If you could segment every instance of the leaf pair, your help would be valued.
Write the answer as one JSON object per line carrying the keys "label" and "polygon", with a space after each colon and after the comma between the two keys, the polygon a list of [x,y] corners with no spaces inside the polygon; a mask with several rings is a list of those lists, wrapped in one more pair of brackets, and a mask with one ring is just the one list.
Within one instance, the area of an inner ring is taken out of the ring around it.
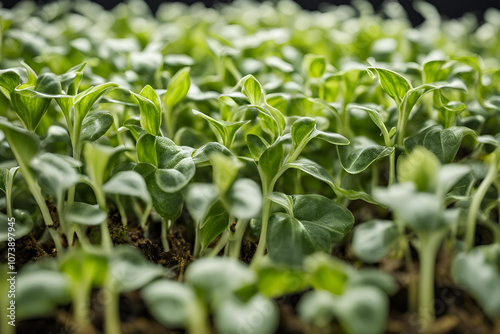
{"label": "leaf pair", "polygon": [[156,181],[161,190],[171,193],[178,191],[185,187],[189,181],[194,176],[195,170],[195,164],[191,156],[191,152],[178,146],[171,140],[167,138],[158,136],[154,136],[148,133],[142,132],[137,141],[137,156],[139,162],[148,163],[156,167]]}

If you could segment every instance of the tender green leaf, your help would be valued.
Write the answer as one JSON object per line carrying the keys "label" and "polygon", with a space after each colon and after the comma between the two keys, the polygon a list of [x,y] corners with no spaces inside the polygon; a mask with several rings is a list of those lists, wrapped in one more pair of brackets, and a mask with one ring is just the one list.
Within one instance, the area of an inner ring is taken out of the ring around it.
{"label": "tender green leaf", "polygon": [[297,147],[301,145],[302,143],[307,141],[312,133],[316,128],[316,123],[314,119],[309,117],[300,118],[292,124],[291,129],[292,144]]}
{"label": "tender green leaf", "polygon": [[287,161],[294,161],[300,154],[309,141],[314,138],[318,138],[335,145],[345,145],[349,144],[349,140],[341,135],[334,133],[319,131],[316,127],[316,122],[313,118],[307,117],[301,117],[294,122],[291,127],[292,148],[290,154],[287,159]]}
{"label": "tender green leaf", "polygon": [[232,157],[232,154],[226,147],[219,143],[215,142],[211,142],[204,145],[198,149],[193,152],[192,157],[194,163],[198,166],[203,166],[207,165],[211,163],[210,157],[216,154],[223,155],[227,157]]}
{"label": "tender green leaf", "polygon": [[157,182],[155,166],[147,163],[139,163],[134,168],[135,171],[142,175],[146,183],[148,191],[152,198],[153,206],[156,212],[165,219],[174,220],[178,218],[182,213],[183,201],[183,196],[181,192],[173,192],[171,193],[163,191],[159,186]]}
{"label": "tender green leaf", "polygon": [[[43,268],[35,269],[26,268],[20,272],[16,282],[17,289],[16,292],[16,316],[20,319],[38,318],[51,315],[56,310],[57,306],[67,304],[71,301],[70,294],[70,286],[69,281],[63,273],[53,270]],[[37,266],[37,264],[31,264],[31,266]]]}
{"label": "tender green leaf", "polygon": [[[237,334],[241,333],[254,334],[270,334],[275,333],[279,322],[279,314],[278,309],[273,301],[257,293],[249,300],[245,302],[235,296],[231,296],[221,302],[215,310],[214,322],[219,333],[230,334]],[[259,321],[255,321],[255,317],[259,317]]]}
{"label": "tender green leaf", "polygon": [[398,162],[397,169],[399,182],[413,182],[419,192],[432,192],[437,188],[438,178],[438,174],[440,167],[440,163],[437,157],[428,150],[420,146],[418,146],[413,149],[409,155],[401,157]]}
{"label": "tender green leaf", "polygon": [[[386,127],[379,112],[373,109],[358,105],[356,105],[351,107],[351,109],[360,109],[366,111],[373,122],[381,131],[384,136],[385,140],[385,136],[392,137],[388,132]],[[397,129],[393,128],[392,127],[391,132],[394,131],[393,136],[396,130]]]}
{"label": "tender green leaf", "polygon": [[339,242],[351,229],[354,223],[354,219],[351,213],[343,207],[325,197],[318,195],[296,195],[292,196],[293,206],[293,217],[285,213],[275,213],[270,216],[267,241],[268,247],[268,254],[273,261],[295,264],[301,264],[304,257],[316,251],[322,251],[329,252],[335,242]]}
{"label": "tender green leaf", "polygon": [[379,205],[381,204],[374,200],[371,196],[366,193],[359,191],[352,190],[348,190],[338,187],[334,182],[332,177],[325,168],[313,161],[308,159],[303,158],[291,163],[287,163],[284,167],[298,169],[326,183],[330,186],[337,196],[343,196],[349,199],[353,200],[360,199],[369,203]]}
{"label": "tender green leaf", "polygon": [[[50,105],[51,99],[49,98],[25,95],[18,89],[24,86],[24,84],[11,93],[11,100],[13,107],[26,129],[30,131],[35,131]],[[59,94],[61,91],[61,87],[58,79],[53,73],[44,73],[37,78],[35,86],[33,87],[34,91],[44,94]]]}
{"label": "tender green leaf", "polygon": [[141,127],[145,129],[149,133],[155,136],[160,133],[160,129],[162,117],[162,112],[158,95],[150,85],[146,85],[142,90],[139,95],[131,91],[130,92],[139,106],[140,110],[140,119]]}
{"label": "tender green leaf", "polygon": [[222,202],[218,201],[212,204],[207,212],[203,221],[200,227],[202,230],[202,237],[201,244],[202,250],[206,249],[214,239],[220,235],[229,225],[229,215],[226,210]]}
{"label": "tender green leaf", "polygon": [[196,305],[196,295],[192,289],[182,283],[175,281],[163,279],[153,282],[141,290],[141,295],[149,310],[155,319],[165,326],[170,327],[183,327],[188,326],[191,318],[195,312],[199,312]]}
{"label": "tender green leaf", "polygon": [[335,295],[339,295],[343,294],[347,286],[348,281],[347,266],[343,263],[335,259],[332,259],[329,255],[321,253],[315,253],[307,258],[305,264],[306,269],[310,276],[309,279],[312,286],[315,290],[325,290]]}
{"label": "tender green leaf", "polygon": [[20,167],[14,167],[9,169],[0,167],[0,190],[7,194],[7,191],[11,191],[11,189],[13,185],[15,177],[19,168]]}
{"label": "tender green leaf", "polygon": [[415,184],[407,182],[393,185],[385,189],[379,188],[374,191],[374,195],[375,199],[390,207],[406,225],[417,231],[428,232],[435,231],[443,226],[445,222],[441,218],[440,214],[441,210],[441,205],[439,200],[435,194],[431,193],[416,192]]}
{"label": "tender green leaf", "polygon": [[291,215],[293,214],[293,202],[291,197],[283,193],[277,192],[272,192],[268,194],[268,198],[273,202],[281,206]]}
{"label": "tender green leaf", "polygon": [[401,75],[393,71],[387,69],[375,67],[368,67],[367,70],[368,74],[373,78],[377,75],[379,79],[381,85],[384,91],[395,101],[398,106],[400,105],[403,99],[406,94],[412,87],[409,81]]}
{"label": "tender green leaf", "polygon": [[305,289],[308,284],[307,274],[303,271],[286,265],[280,265],[273,263],[270,261],[260,261],[256,270],[258,277],[258,288],[261,293],[269,297],[276,297],[299,292]]}
{"label": "tender green leaf", "polygon": [[198,291],[205,301],[217,303],[225,297],[246,287],[256,283],[257,277],[254,271],[247,267],[244,263],[232,258],[214,257],[210,258],[203,258],[196,261],[189,266],[185,273],[186,281],[194,287]]}
{"label": "tender green leaf", "polygon": [[96,226],[100,224],[107,219],[107,213],[99,209],[98,205],[93,205],[82,202],[74,202],[71,206],[67,207],[64,212],[64,217],[66,222],[78,224],[86,226]]}
{"label": "tender green leaf", "polygon": [[145,131],[140,133],[136,143],[136,148],[137,158],[139,162],[143,162],[151,164],[158,168],[156,141],[157,137]]}
{"label": "tender green leaf", "polygon": [[365,286],[350,290],[341,296],[340,306],[336,313],[340,320],[341,325],[347,333],[359,334],[368,333],[384,333],[386,328],[386,324],[389,308],[389,302],[387,296],[377,288]]}
{"label": "tender green leaf", "polygon": [[205,114],[193,109],[193,114],[194,114],[203,118],[209,122],[210,126],[217,138],[219,142],[227,147],[230,147],[234,139],[236,133],[241,127],[250,121],[230,122],[215,119]]}
{"label": "tender green leaf", "polygon": [[217,187],[220,194],[224,196],[234,182],[238,173],[240,166],[238,160],[233,157],[228,157],[222,154],[216,152],[210,156],[213,168],[213,182]]}
{"label": "tender green leaf", "polygon": [[289,63],[278,57],[274,56],[270,56],[265,59],[265,64],[270,67],[273,68],[277,69],[282,72],[285,73],[290,73],[294,71],[294,67]]}
{"label": "tender green leaf", "polygon": [[441,81],[445,81],[447,79],[451,69],[452,62],[444,60],[432,60],[423,64],[423,68],[425,83],[429,83]]}
{"label": "tender green leaf", "polygon": [[267,178],[267,182],[269,182],[276,176],[282,165],[283,161],[284,150],[282,142],[277,141],[277,142],[267,148],[262,154],[259,159],[258,163],[259,167]]}
{"label": "tender green leaf", "polygon": [[254,160],[258,160],[269,145],[266,140],[254,134],[248,134],[246,138],[247,145],[251,155],[252,156]]}
{"label": "tender green leaf", "polygon": [[138,249],[128,245],[120,245],[113,248],[110,258],[109,264],[110,276],[114,282],[114,288],[120,292],[130,292],[141,288],[153,280],[160,277],[164,276],[166,272],[164,268],[160,265],[151,263]]}
{"label": "tender green leaf", "polygon": [[303,63],[303,69],[306,75],[311,78],[318,78],[322,77],[326,70],[326,58],[323,56],[315,55],[311,54],[307,54],[304,58]]}
{"label": "tender green leaf", "polygon": [[262,191],[255,181],[248,179],[237,179],[232,185],[224,196],[224,199],[228,210],[231,216],[241,219],[248,219],[258,217],[260,213],[262,205]]}
{"label": "tender green leaf", "polygon": [[390,155],[394,151],[394,147],[389,147],[378,145],[370,139],[366,137],[355,137],[352,141],[350,145],[344,146],[337,146],[337,149],[342,167],[350,174],[357,174],[367,169],[374,162],[382,158]]}
{"label": "tender green leaf", "polygon": [[248,99],[252,105],[261,106],[265,101],[265,94],[263,89],[261,85],[253,75],[249,75],[242,79],[243,84],[242,88],[242,92]]}
{"label": "tender green leaf", "polygon": [[75,123],[81,122],[86,116],[92,107],[99,98],[108,93],[114,89],[118,87],[118,85],[113,83],[106,83],[88,89],[80,93],[74,98],[75,118]]}
{"label": "tender green leaf", "polygon": [[392,221],[382,220],[372,220],[362,224],[355,228],[352,243],[352,249],[355,256],[364,262],[369,263],[373,263],[378,261],[384,257],[393,249],[398,237],[398,233],[396,225]]}
{"label": "tender green leaf", "polygon": [[53,196],[57,198],[64,195],[64,191],[75,185],[80,180],[80,176],[74,168],[79,166],[82,164],[77,160],[75,160],[67,156],[62,156],[50,153],[44,153],[33,158],[30,164],[32,169],[36,172],[36,176],[39,184],[42,188]]}
{"label": "tender green leaf", "polygon": [[453,261],[451,270],[454,280],[463,287],[477,300],[484,310],[492,319],[497,318],[500,314],[500,248],[497,243],[493,245],[479,246],[473,249],[468,253],[461,253],[457,255]]}
{"label": "tender green leaf", "polygon": [[452,127],[445,129],[438,125],[434,125],[423,130],[413,136],[408,138],[404,141],[405,151],[410,152],[418,145],[424,147],[436,155],[442,163],[451,163],[454,159],[460,147],[463,138],[468,135],[474,135],[473,131],[464,127]]}
{"label": "tender green leaf", "polygon": [[146,184],[144,180],[138,172],[132,171],[125,171],[115,174],[109,181],[104,184],[103,189],[105,193],[113,194],[117,194],[121,195],[138,197],[147,204],[151,203],[151,197],[148,191]]}
{"label": "tender green leaf", "polygon": [[82,126],[82,130],[80,138],[82,142],[90,141],[94,141],[98,139],[104,135],[109,129],[113,123],[113,117],[111,113],[107,111],[96,111],[87,116],[84,120]]}
{"label": "tender green leaf", "polygon": [[0,130],[2,130],[19,165],[23,173],[27,172],[28,167],[32,159],[38,152],[40,148],[40,143],[37,136],[24,129],[17,127],[6,120],[0,117]]}
{"label": "tender green leaf", "polygon": [[169,139],[164,137],[157,137],[156,140],[157,162],[158,160],[157,182],[158,186],[165,192],[176,192],[183,188],[190,180],[194,176],[195,170],[195,165],[190,152],[179,147],[175,143]]}
{"label": "tender green leaf", "polygon": [[344,330],[348,333],[356,334],[371,333],[383,333],[385,329],[388,312],[388,301],[386,296],[377,288],[365,286],[356,288],[348,291],[340,297],[336,297],[328,292],[318,291],[309,292],[303,296],[298,305],[298,309],[302,319],[319,327],[324,327],[336,317]]}
{"label": "tender green leaf", "polygon": [[186,191],[186,206],[191,216],[195,222],[199,225],[201,225],[212,203],[216,200],[218,196],[218,192],[216,187],[212,184],[206,183],[193,183],[188,185]]}
{"label": "tender green leaf", "polygon": [[104,254],[100,254],[95,252],[85,251],[80,249],[69,252],[60,263],[60,271],[66,274],[70,279],[73,293],[77,290],[84,289],[88,290],[88,298],[90,298],[90,288],[102,286],[107,278],[108,274],[108,260]]}
{"label": "tender green leaf", "polygon": [[0,73],[0,87],[2,88],[10,95],[20,83],[20,79],[19,74],[18,74],[14,71],[10,69],[5,69],[7,70],[1,70]]}
{"label": "tender green leaf", "polygon": [[102,186],[109,176],[114,160],[117,155],[126,149],[122,146],[114,147],[97,144],[88,141],[84,147],[83,154],[85,161],[85,166],[87,174],[92,182],[98,187]]}
{"label": "tender green leaf", "polygon": [[171,108],[181,101],[187,94],[189,90],[191,84],[189,74],[190,68],[186,67],[178,71],[170,81],[164,99],[165,105]]}

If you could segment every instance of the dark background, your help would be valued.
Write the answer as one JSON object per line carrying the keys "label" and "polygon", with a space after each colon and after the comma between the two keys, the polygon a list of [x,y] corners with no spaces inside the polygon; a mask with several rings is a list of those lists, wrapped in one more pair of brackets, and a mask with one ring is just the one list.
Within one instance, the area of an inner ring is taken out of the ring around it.
{"label": "dark background", "polygon": [[[426,0],[436,7],[443,17],[454,18],[460,17],[465,13],[474,13],[481,21],[483,13],[489,8],[492,7],[500,9],[500,0]],[[340,4],[350,4],[349,0],[296,0],[304,9],[313,10],[318,9],[319,5],[323,3]],[[413,0],[399,0],[408,13],[410,19],[415,26],[422,22],[423,18],[413,9],[412,4]],[[202,2],[209,6],[220,3],[230,3],[230,0],[186,0],[180,1],[189,4],[197,2]],[[108,9],[112,8],[117,4],[121,2],[120,0],[93,0]],[[158,0],[146,0],[154,12],[162,1]],[[19,1],[13,0],[1,0],[2,5],[9,8]],[[384,0],[370,0],[376,10],[380,9]],[[34,0],[38,3],[44,3],[51,2],[51,0]]]}

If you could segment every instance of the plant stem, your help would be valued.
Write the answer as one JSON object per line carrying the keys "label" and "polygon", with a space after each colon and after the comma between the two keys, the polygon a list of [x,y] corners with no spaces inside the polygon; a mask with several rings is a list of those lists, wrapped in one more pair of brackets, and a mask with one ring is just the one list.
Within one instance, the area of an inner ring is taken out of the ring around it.
{"label": "plant stem", "polygon": [[259,240],[257,248],[252,262],[256,262],[260,259],[265,255],[266,245],[267,232],[269,216],[272,202],[268,197],[268,192],[264,190],[263,203],[262,217],[261,226],[261,231]]}
{"label": "plant stem", "polygon": [[167,129],[167,136],[172,140],[174,140],[175,130],[175,115],[173,111],[173,108],[169,106],[165,106],[164,116],[165,125]]}
{"label": "plant stem", "polygon": [[122,225],[126,228],[128,224],[128,220],[125,208],[122,203],[119,196],[117,195],[115,195],[115,202],[121,218]]}
{"label": "plant stem", "polygon": [[7,217],[13,217],[12,202],[12,189],[7,189],[6,194],[6,209]]}
{"label": "plant stem", "polygon": [[193,255],[195,258],[199,257],[201,249],[201,231],[199,227],[199,224],[195,222],[194,224],[195,226],[195,241]]}
{"label": "plant stem", "polygon": [[89,247],[89,243],[86,237],[85,232],[84,234],[81,230],[81,226],[77,225],[75,227],[75,232],[81,245],[83,249],[87,249]]}
{"label": "plant stem", "polygon": [[410,312],[415,312],[417,308],[417,291],[418,293],[417,285],[417,281],[413,279],[415,272],[414,264],[412,260],[410,245],[405,237],[405,249],[404,253],[405,259],[405,267],[408,275],[410,273],[410,280],[407,287],[408,293],[408,308]]}
{"label": "plant stem", "polygon": [[[59,254],[63,251],[63,248],[58,231],[53,227],[54,222],[53,221],[47,206],[43,197],[41,194],[39,186],[37,184],[33,184],[34,188],[35,186],[39,190],[32,190],[32,194],[33,194],[38,205],[41,211],[43,219],[55,244],[55,246]],[[35,194],[34,191],[38,191]],[[28,186],[30,189],[32,187]]]}
{"label": "plant stem", "polygon": [[448,229],[443,229],[438,231],[426,232],[422,232],[417,234],[420,241],[420,246],[418,250],[420,263],[419,276],[419,317],[425,329],[434,321],[435,317],[434,302],[435,302],[434,293],[435,264],[438,251]]}
{"label": "plant stem", "polygon": [[250,220],[238,220],[233,238],[229,241],[230,248],[229,249],[229,256],[238,259],[240,255],[241,252],[242,240],[247,228],[249,221]]}
{"label": "plant stem", "polygon": [[[101,243],[103,247],[106,251],[110,250],[112,246],[112,240],[109,231],[108,227],[107,216],[101,224],[100,223],[101,235]],[[107,212],[106,201],[104,193],[102,191],[101,187],[95,186],[94,189],[95,194],[96,198],[99,208],[105,212]]]}
{"label": "plant stem", "polygon": [[89,320],[89,300],[88,296],[90,288],[86,281],[84,285],[75,285],[73,288],[73,314],[75,321],[78,326],[80,330],[84,331],[90,327]]}
{"label": "plant stem", "polygon": [[498,244],[500,243],[500,225],[492,221],[488,218],[488,217],[484,216],[478,218],[480,224],[487,227],[491,231],[493,239],[493,243]]}
{"label": "plant stem", "polygon": [[207,256],[210,257],[218,256],[216,255],[224,248],[227,243],[229,239],[229,234],[227,230],[224,230],[224,231],[216,245],[208,254]]}
{"label": "plant stem", "polygon": [[485,178],[481,183],[476,192],[472,198],[467,217],[467,226],[465,238],[467,252],[471,250],[474,245],[474,241],[476,226],[476,220],[477,214],[480,208],[481,203],[487,191],[490,186],[495,180],[498,169],[496,158],[491,160],[487,174]]}
{"label": "plant stem", "polygon": [[161,240],[164,251],[166,252],[170,251],[169,243],[168,242],[167,237],[167,233],[169,222],[167,222],[167,220],[162,218],[161,223]]}
{"label": "plant stem", "polygon": [[107,289],[108,297],[104,304],[105,322],[105,334],[121,334],[119,303],[119,294],[115,287],[113,283],[113,279],[110,274],[106,281],[105,286],[106,291]]}
{"label": "plant stem", "polygon": [[347,101],[343,102],[341,117],[342,122],[343,134],[348,138],[352,138],[353,134],[350,125],[350,116],[349,112],[347,108],[349,102]]}
{"label": "plant stem", "polygon": [[55,246],[59,254],[63,251],[63,249],[59,234],[58,234],[57,230],[52,229],[53,221],[47,206],[44,198],[41,193],[41,189],[38,184],[35,180],[28,166],[24,164],[20,154],[17,149],[16,145],[10,145],[12,151],[19,165],[19,169],[24,178],[25,181],[38,206],[39,206],[43,219],[55,244]]}
{"label": "plant stem", "polygon": [[196,300],[193,304],[190,314],[188,322],[188,334],[210,334],[211,332],[208,322],[208,316],[206,308],[202,301]]}
{"label": "plant stem", "polygon": [[395,171],[396,163],[395,159],[396,155],[396,148],[394,148],[394,151],[390,154],[389,159],[389,177],[388,184],[389,186],[393,184],[394,183],[396,178]]}

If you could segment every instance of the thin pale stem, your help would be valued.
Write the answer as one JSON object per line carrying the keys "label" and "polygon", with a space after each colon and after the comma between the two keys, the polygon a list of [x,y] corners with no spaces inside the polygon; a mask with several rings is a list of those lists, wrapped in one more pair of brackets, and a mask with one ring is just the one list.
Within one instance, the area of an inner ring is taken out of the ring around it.
{"label": "thin pale stem", "polygon": [[232,240],[229,241],[230,247],[229,256],[235,258],[239,258],[241,251],[241,249],[243,237],[246,231],[249,221],[247,220],[238,220],[234,234]]}
{"label": "thin pale stem", "polygon": [[260,259],[265,255],[268,224],[269,217],[272,201],[268,198],[268,194],[269,193],[265,192],[263,197],[264,197],[261,226],[261,231],[258,245],[252,262],[256,262]]}
{"label": "thin pale stem", "polygon": [[473,197],[468,211],[467,220],[467,226],[465,238],[466,246],[466,250],[470,251],[474,245],[474,241],[476,228],[476,218],[480,208],[481,203],[488,189],[495,180],[498,169],[495,159],[491,159],[494,160],[490,164],[487,174],[485,178],[481,183]]}
{"label": "thin pale stem", "polygon": [[192,309],[189,314],[188,327],[188,334],[210,334],[211,332],[208,320],[208,313],[205,306],[203,302],[199,300],[193,302]]}
{"label": "thin pale stem", "polygon": [[115,202],[121,218],[122,225],[126,228],[128,224],[128,220],[125,208],[123,204],[118,195],[116,195],[115,198]]}
{"label": "thin pale stem", "polygon": [[221,250],[225,247],[229,240],[229,234],[227,230],[225,230],[222,234],[219,240],[214,248],[210,250],[210,251],[207,256],[210,257],[214,257],[218,255]]}
{"label": "thin pale stem", "polygon": [[6,212],[8,217],[13,217],[12,200],[12,189],[8,189],[6,193]]}
{"label": "thin pale stem", "polygon": [[105,302],[104,308],[105,320],[105,334],[120,334],[121,332],[119,306],[119,294],[116,290],[113,283],[113,279],[110,275],[105,284],[105,288],[107,292],[108,296]]}
{"label": "thin pale stem", "polygon": [[170,248],[167,238],[168,223],[166,219],[162,219],[161,222],[161,240],[164,251],[167,252],[171,249]]}
{"label": "thin pale stem", "polygon": [[201,229],[199,228],[199,224],[195,223],[195,243],[194,248],[193,255],[195,258],[199,257],[201,249]]}
{"label": "thin pale stem", "polygon": [[446,230],[442,230],[438,231],[433,231],[429,233],[422,233],[418,234],[420,242],[419,253],[420,266],[419,273],[419,316],[425,330],[435,319],[435,313],[434,304],[435,300],[434,291],[435,265],[437,254],[445,236]]}

